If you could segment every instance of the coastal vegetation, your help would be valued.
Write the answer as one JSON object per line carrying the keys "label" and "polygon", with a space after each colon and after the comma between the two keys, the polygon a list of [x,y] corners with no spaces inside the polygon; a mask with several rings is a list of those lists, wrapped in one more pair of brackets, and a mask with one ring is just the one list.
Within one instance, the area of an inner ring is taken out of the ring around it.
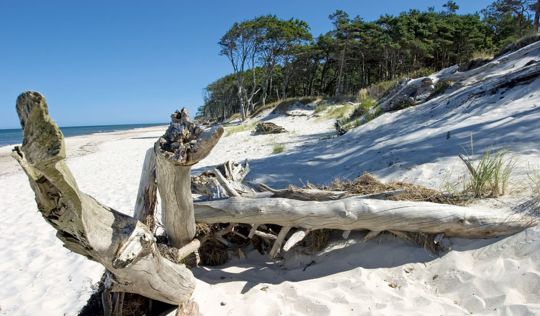
{"label": "coastal vegetation", "polygon": [[384,15],[373,21],[366,21],[359,16],[353,17],[340,9],[329,15],[334,28],[318,36],[311,35],[309,25],[304,21],[296,19],[283,20],[273,15],[262,16],[235,23],[223,36],[219,42],[219,53],[228,59],[232,67],[231,73],[212,82],[206,87],[204,104],[198,110],[198,117],[213,120],[223,120],[236,113],[240,113],[242,120],[270,103],[293,97],[315,96],[332,97],[335,101],[357,95],[362,89],[379,87],[375,99],[403,78],[415,78],[455,64],[466,64],[473,60],[486,60],[515,41],[537,31],[540,7],[537,0],[496,0],[480,12],[473,14],[458,14],[459,6],[453,1],[448,1],[440,11],[432,7],[424,11],[410,10],[396,16]]}

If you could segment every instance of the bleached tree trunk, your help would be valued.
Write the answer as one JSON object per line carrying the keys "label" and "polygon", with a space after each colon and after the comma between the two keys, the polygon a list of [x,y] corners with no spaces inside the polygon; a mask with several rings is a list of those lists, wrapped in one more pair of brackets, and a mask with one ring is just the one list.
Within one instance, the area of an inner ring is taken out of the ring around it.
{"label": "bleached tree trunk", "polygon": [[352,197],[329,201],[307,201],[282,198],[249,198],[235,197],[224,200],[195,202],[195,216],[197,221],[210,224],[217,223],[242,223],[255,225],[266,224],[276,224],[285,227],[298,227],[312,230],[321,229],[388,231],[420,232],[468,238],[485,238],[513,234],[539,223],[538,216],[528,211],[538,209],[538,205],[531,204],[521,210],[472,208],[424,202],[378,200],[359,197]]}
{"label": "bleached tree trunk", "polygon": [[183,265],[172,262],[161,256],[152,232],[146,225],[132,217],[123,214],[101,204],[91,197],[79,191],[75,180],[65,162],[65,146],[62,133],[49,115],[45,99],[38,92],[25,92],[17,98],[17,111],[24,133],[23,145],[14,149],[13,156],[19,163],[27,175],[39,209],[44,218],[57,232],[57,236],[69,250],[101,263],[111,274],[109,287],[112,292],[130,292],[167,303],[181,306],[189,301],[195,285],[195,280],[190,270]]}
{"label": "bleached tree trunk", "polygon": [[180,248],[192,241],[195,235],[195,224],[193,202],[191,191],[191,167],[208,155],[223,133],[224,129],[220,126],[204,131],[198,126],[190,121],[186,110],[182,108],[182,111],[173,113],[171,123],[167,131],[155,144],[157,187],[161,198],[162,212],[162,222],[170,242],[175,248]]}
{"label": "bleached tree trunk", "polygon": [[155,208],[157,200],[156,160],[156,156],[153,148],[149,148],[146,153],[141,175],[137,198],[133,216],[138,220],[144,223],[153,231],[155,224]]}

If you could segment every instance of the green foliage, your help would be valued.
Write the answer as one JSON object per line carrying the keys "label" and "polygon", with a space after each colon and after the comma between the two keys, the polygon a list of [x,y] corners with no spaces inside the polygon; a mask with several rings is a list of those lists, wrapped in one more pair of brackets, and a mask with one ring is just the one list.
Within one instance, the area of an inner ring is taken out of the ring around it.
{"label": "green foliage", "polygon": [[465,191],[472,194],[475,197],[497,197],[505,194],[510,176],[515,165],[515,161],[504,151],[500,151],[493,153],[486,150],[478,161],[474,161],[469,157],[460,156],[460,157],[467,167],[469,174],[469,181],[466,185]]}
{"label": "green foliage", "polygon": [[348,130],[357,127],[370,121],[377,117],[382,113],[380,109],[377,105],[377,103],[375,99],[368,97],[366,97],[357,105],[352,113],[347,117],[339,121],[344,128]]}
{"label": "green foliage", "polygon": [[[458,6],[455,1],[447,1],[440,12],[430,8],[426,11],[410,10],[395,16],[385,15],[374,21],[366,21],[339,10],[329,16],[333,26],[332,30],[313,39],[306,22],[295,19],[283,20],[272,15],[262,16],[234,24],[219,41],[220,53],[228,58],[233,68],[233,73],[210,84],[206,90],[205,104],[199,111],[200,116],[209,119],[222,119],[236,112],[254,112],[270,103],[290,97],[313,96],[334,97],[337,101],[344,96],[356,95],[360,91],[359,99],[366,97],[378,99],[404,77],[412,78],[425,76],[434,71],[456,64],[464,65],[474,58],[478,58],[478,52],[488,54],[530,33],[532,29],[530,0],[496,0],[480,14],[457,14]],[[316,110],[321,114],[324,106],[322,105]]]}

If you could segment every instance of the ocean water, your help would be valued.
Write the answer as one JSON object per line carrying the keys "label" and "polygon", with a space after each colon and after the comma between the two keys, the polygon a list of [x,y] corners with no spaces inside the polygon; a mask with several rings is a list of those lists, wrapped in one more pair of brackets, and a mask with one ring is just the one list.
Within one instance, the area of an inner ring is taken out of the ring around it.
{"label": "ocean water", "polygon": [[[137,124],[115,125],[91,126],[60,127],[61,130],[65,137],[85,135],[96,133],[119,131],[132,129],[137,128],[150,127],[155,126],[166,125],[166,123],[157,123],[153,124]],[[0,129],[0,146],[4,146],[9,145],[18,144],[22,143],[22,139],[23,135],[21,129]]]}

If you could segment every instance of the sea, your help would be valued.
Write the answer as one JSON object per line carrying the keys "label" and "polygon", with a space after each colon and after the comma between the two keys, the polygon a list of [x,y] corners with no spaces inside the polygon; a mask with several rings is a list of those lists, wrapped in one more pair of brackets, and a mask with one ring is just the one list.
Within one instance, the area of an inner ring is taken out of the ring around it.
{"label": "sea", "polygon": [[[120,131],[138,128],[167,125],[167,123],[153,123],[151,124],[135,124],[113,125],[85,126],[61,127],[60,128],[65,137],[84,135],[98,133]],[[0,129],[0,146],[4,146],[9,145],[18,144],[22,143],[23,134],[21,129]]]}

